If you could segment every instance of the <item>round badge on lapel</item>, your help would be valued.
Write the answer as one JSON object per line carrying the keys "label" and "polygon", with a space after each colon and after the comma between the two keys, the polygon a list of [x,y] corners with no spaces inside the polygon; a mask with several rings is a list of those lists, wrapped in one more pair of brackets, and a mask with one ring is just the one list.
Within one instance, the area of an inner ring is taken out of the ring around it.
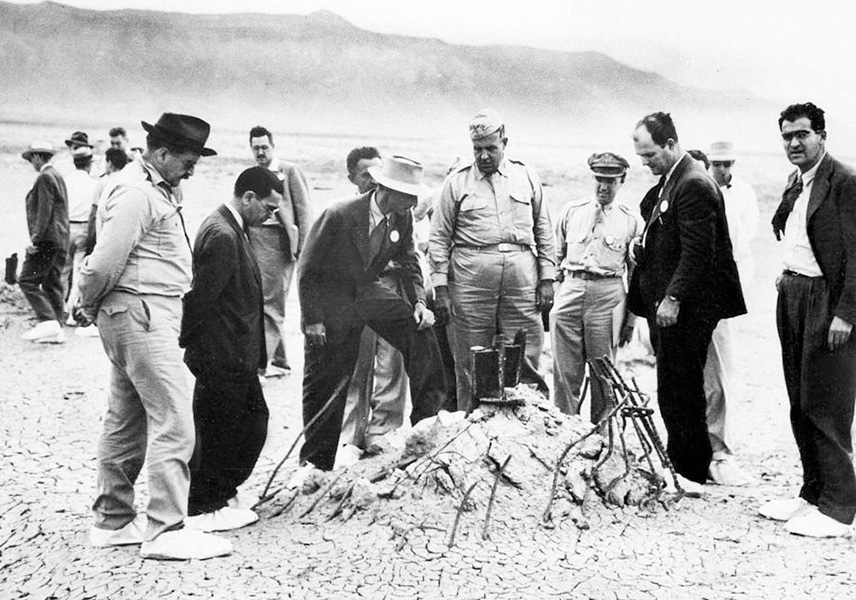
{"label": "round badge on lapel", "polygon": [[400,237],[399,232],[396,230],[392,230],[389,235],[389,238],[392,243],[397,243]]}
{"label": "round badge on lapel", "polygon": [[660,204],[659,209],[660,207],[660,213],[664,213],[668,210],[669,206],[669,202],[667,200],[663,200]]}
{"label": "round badge on lapel", "polygon": [[613,236],[606,236],[605,240],[607,244],[613,244],[614,242],[615,241]]}

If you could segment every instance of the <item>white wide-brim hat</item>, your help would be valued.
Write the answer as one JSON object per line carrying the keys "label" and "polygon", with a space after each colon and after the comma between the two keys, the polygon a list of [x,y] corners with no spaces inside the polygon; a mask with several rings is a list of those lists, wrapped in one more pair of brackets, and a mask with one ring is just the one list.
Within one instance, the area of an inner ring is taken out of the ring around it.
{"label": "white wide-brim hat", "polygon": [[395,155],[384,160],[382,165],[376,165],[369,168],[368,172],[377,183],[395,191],[414,196],[426,193],[427,187],[422,183],[423,173],[423,164],[402,156]]}

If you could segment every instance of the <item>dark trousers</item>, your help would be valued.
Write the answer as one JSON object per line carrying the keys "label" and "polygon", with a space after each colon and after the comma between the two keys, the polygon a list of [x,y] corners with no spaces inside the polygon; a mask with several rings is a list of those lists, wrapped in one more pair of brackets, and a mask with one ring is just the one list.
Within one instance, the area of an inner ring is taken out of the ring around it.
{"label": "dark trousers", "polygon": [[817,506],[822,513],[845,524],[852,524],[856,510],[856,475],[850,458],[851,446],[850,428],[853,418],[856,395],[856,340],[853,333],[847,343],[832,352],[827,343],[829,327],[833,317],[828,287],[824,279],[783,275],[779,285],[777,308],[777,326],[782,349],[784,376],[790,402],[790,418],[803,469],[803,483],[799,496]]}
{"label": "dark trousers", "polygon": [[266,440],[269,413],[257,375],[253,373],[243,376],[231,377],[220,375],[198,375],[194,391],[193,405],[196,439],[193,457],[190,462],[191,483],[188,506],[188,515],[193,516],[203,513],[212,512],[226,506],[228,499],[236,495],[238,486],[248,479],[252,472]]}
{"label": "dark trousers", "polygon": [[365,321],[335,335],[328,334],[328,343],[321,347],[305,346],[303,393],[303,420],[305,424],[315,417],[331,397],[335,398],[325,412],[305,433],[305,441],[300,453],[301,463],[310,462],[321,470],[331,470],[334,465],[342,423],[347,391],[358,354],[360,337],[363,326],[371,327],[374,331],[402,353],[409,378],[412,403],[411,423],[415,424],[424,418],[435,415],[445,404],[447,388],[439,349],[433,328],[418,331],[410,310],[404,302],[398,301],[396,306],[383,302],[363,305],[357,310]]}
{"label": "dark trousers", "polygon": [[56,320],[62,323],[64,316],[64,302],[67,284],[63,280],[62,273],[66,260],[66,249],[49,244],[39,244],[35,253],[26,255],[19,278],[19,287],[31,305],[39,321]]}
{"label": "dark trousers", "polygon": [[691,306],[681,306],[677,324],[659,329],[653,319],[649,319],[652,345],[655,351],[657,364],[658,403],[668,436],[667,453],[677,472],[693,482],[704,483],[707,479],[712,453],[706,422],[706,398],[704,390],[704,365],[716,320],[700,314]]}

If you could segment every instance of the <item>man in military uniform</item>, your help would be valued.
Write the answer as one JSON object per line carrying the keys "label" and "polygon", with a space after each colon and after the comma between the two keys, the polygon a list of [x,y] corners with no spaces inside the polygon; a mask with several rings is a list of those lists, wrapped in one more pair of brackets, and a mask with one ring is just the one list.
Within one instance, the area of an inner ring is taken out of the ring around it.
{"label": "man in military uniform", "polygon": [[543,341],[540,313],[551,308],[556,267],[554,233],[537,173],[523,163],[505,156],[507,141],[504,123],[496,112],[488,109],[477,114],[469,126],[475,161],[454,171],[446,180],[433,216],[429,248],[429,257],[436,297],[436,310],[441,319],[448,317],[452,349],[455,359],[458,408],[470,410],[472,393],[470,350],[472,346],[490,346],[497,331],[509,339],[521,328],[527,333],[526,365],[536,371]]}
{"label": "man in military uniform", "polygon": [[[588,161],[595,178],[595,197],[568,203],[555,229],[560,270],[557,278],[560,282],[550,320],[552,333],[554,402],[565,414],[579,414],[581,400],[580,395],[587,360],[607,355],[612,357],[619,337],[622,344],[631,337],[635,316],[627,314],[624,275],[631,267],[628,249],[642,228],[640,221],[627,207],[614,200],[625,179],[628,162],[616,153],[592,154]],[[597,380],[591,377],[591,421],[596,424],[609,410],[606,399],[606,391]]]}

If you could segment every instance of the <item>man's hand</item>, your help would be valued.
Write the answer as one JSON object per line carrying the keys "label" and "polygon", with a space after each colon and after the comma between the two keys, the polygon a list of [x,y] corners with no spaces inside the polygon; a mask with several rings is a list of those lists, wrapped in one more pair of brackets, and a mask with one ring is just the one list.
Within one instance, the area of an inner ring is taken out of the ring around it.
{"label": "man's hand", "polygon": [[315,347],[319,348],[322,347],[326,344],[326,329],[323,323],[307,324],[304,329],[304,333],[306,340],[310,347]]}
{"label": "man's hand", "polygon": [[417,302],[415,306],[414,315],[414,320],[416,321],[418,330],[422,330],[433,326],[435,322],[435,317],[433,312],[427,308],[425,304],[421,302]]}
{"label": "man's hand", "polygon": [[554,294],[553,289],[553,280],[549,279],[540,281],[536,289],[536,307],[539,312],[545,312],[550,310],[553,305],[553,298]]}
{"label": "man's hand", "polygon": [[452,303],[449,295],[447,286],[437,286],[435,289],[435,309],[436,323],[439,325],[446,325],[449,321],[452,311]]}
{"label": "man's hand", "polygon": [[28,245],[25,251],[27,255],[32,255],[37,253],[38,252],[38,248],[34,245]]}
{"label": "man's hand", "polygon": [[635,323],[626,323],[622,327],[619,334],[619,346],[623,347],[628,344],[631,340],[635,329]]}
{"label": "man's hand", "polygon": [[630,263],[633,267],[638,266],[639,261],[641,257],[642,249],[642,240],[641,236],[635,236],[630,242],[627,255]]}
{"label": "man's hand", "polygon": [[95,314],[89,309],[82,306],[80,298],[78,298],[72,308],[72,317],[82,328],[90,325],[95,321]]}
{"label": "man's hand", "polygon": [[673,325],[677,322],[680,306],[680,302],[667,296],[662,300],[657,309],[656,317],[655,321],[658,327],[668,327]]}
{"label": "man's hand", "polygon": [[830,350],[836,350],[849,340],[852,328],[852,325],[839,317],[835,316],[831,323],[828,334],[828,346]]}

